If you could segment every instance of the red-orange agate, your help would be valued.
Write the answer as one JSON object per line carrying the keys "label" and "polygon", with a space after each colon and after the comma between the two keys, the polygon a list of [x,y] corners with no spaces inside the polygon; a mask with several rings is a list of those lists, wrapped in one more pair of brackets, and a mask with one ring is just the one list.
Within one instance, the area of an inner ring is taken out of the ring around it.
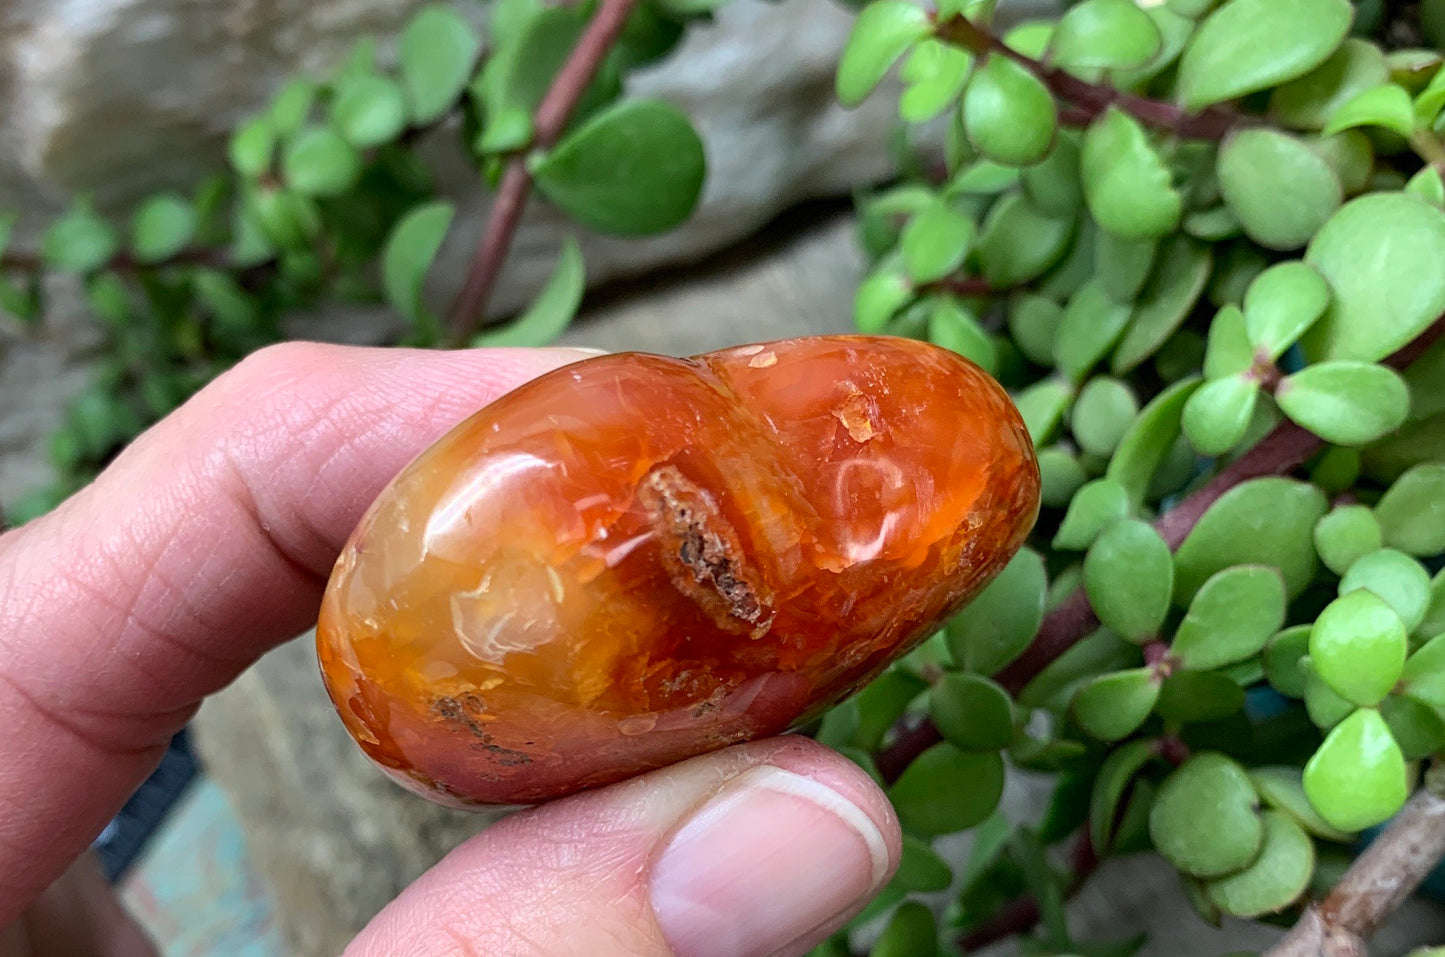
{"label": "red-orange agate", "polygon": [[997,382],[953,352],[908,339],[839,335],[732,348],[687,360],[632,353],[591,358],[531,381],[479,411],[409,465],[372,505],[337,562],[321,611],[317,644],[326,685],[348,729],[371,758],[404,784],[433,799],[459,805],[530,803],[605,784],[723,746],[786,731],[850,695],[929,634],[992,578],[1019,548],[1036,517],[1039,479],[1032,448],[1019,414]]}

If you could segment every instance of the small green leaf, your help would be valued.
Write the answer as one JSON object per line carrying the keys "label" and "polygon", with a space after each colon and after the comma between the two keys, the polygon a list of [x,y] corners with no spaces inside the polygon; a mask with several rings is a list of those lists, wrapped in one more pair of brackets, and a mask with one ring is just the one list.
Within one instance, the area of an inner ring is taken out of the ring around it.
{"label": "small green leaf", "polygon": [[1262,659],[1267,679],[1272,687],[1282,695],[1298,699],[1305,696],[1308,671],[1305,666],[1311,625],[1302,625],[1286,629],[1273,637],[1266,645]]}
{"label": "small green leaf", "polygon": [[1275,361],[1306,332],[1323,314],[1330,302],[1330,291],[1322,276],[1311,267],[1299,261],[1285,261],[1267,269],[1252,281],[1245,295],[1243,311],[1247,336],[1253,347]]}
{"label": "small green leaf", "polygon": [[881,333],[891,318],[914,298],[913,287],[902,273],[890,268],[881,268],[865,278],[857,290],[854,301],[854,320],[859,331],[870,334]]}
{"label": "small green leaf", "polygon": [[1407,631],[1415,629],[1423,620],[1431,599],[1431,585],[1428,573],[1420,563],[1404,553],[1391,549],[1379,549],[1357,559],[1344,574],[1339,587],[1341,596],[1364,588],[1389,605],[1402,620]]}
{"label": "small green leaf", "polygon": [[947,889],[953,883],[953,873],[950,867],[933,849],[930,844],[912,835],[904,835],[898,869],[894,879],[901,886],[910,891],[919,892],[935,892]]}
{"label": "small green leaf", "polygon": [[1182,427],[1192,446],[1201,454],[1207,456],[1223,455],[1239,445],[1244,436],[1254,412],[1259,392],[1259,383],[1248,375],[1238,374],[1208,382],[1192,394],[1183,411]]}
{"label": "small green leaf", "polygon": [[471,341],[472,347],[535,347],[550,344],[568,327],[580,304],[585,290],[585,265],[579,245],[574,237],[568,236],[564,240],[556,266],[542,291],[523,314],[503,328],[485,331]]}
{"label": "small green leaf", "polygon": [[270,169],[276,146],[276,132],[269,117],[263,115],[253,118],[237,128],[229,141],[228,156],[231,165],[243,176],[254,179],[260,177]]}
{"label": "small green leaf", "polygon": [[1342,203],[1344,190],[1332,167],[1302,142],[1289,135],[1265,129],[1248,129],[1232,134],[1221,147],[1218,164],[1219,186],[1225,202],[1238,219],[1246,235],[1264,247],[1283,251],[1303,247]]}
{"label": "small green leaf", "polygon": [[1015,404],[1029,432],[1032,442],[1037,446],[1051,441],[1063,420],[1073,396],[1073,389],[1068,383],[1055,379],[1045,379],[1029,387],[1014,397]]}
{"label": "small green leaf", "polygon": [[1207,752],[1193,756],[1167,778],[1159,791],[1150,814],[1149,829],[1155,848],[1179,870],[1197,877],[1210,878],[1237,872],[1256,858],[1265,839],[1265,828],[1257,808],[1257,795],[1246,771],[1231,759],[1219,753]]}
{"label": "small green leaf", "polygon": [[1103,229],[1125,239],[1141,240],[1161,236],[1177,228],[1182,214],[1182,198],[1172,183],[1170,172],[1155,150],[1142,126],[1132,117],[1112,106],[1087,130],[1081,156],[1081,173],[1089,211]]}
{"label": "small green leaf", "polygon": [[1023,169],[1020,174],[1021,187],[1032,203],[1041,211],[1056,216],[1072,216],[1082,205],[1082,185],[1080,179],[1080,148],[1077,136],[1061,131],[1047,157],[1039,162]]}
{"label": "small green leaf", "polygon": [[919,124],[932,120],[955,102],[963,91],[973,65],[973,56],[966,51],[933,38],[928,38],[916,45],[899,73],[908,85],[899,100],[899,115],[905,122]]}
{"label": "small green leaf", "polygon": [[928,316],[928,338],[930,342],[957,353],[972,361],[991,374],[997,372],[998,358],[997,347],[994,340],[972,314],[951,297],[941,297]]}
{"label": "small green leaf", "polygon": [[1143,503],[1163,462],[1174,447],[1181,434],[1182,410],[1199,383],[1198,378],[1187,378],[1166,388],[1145,407],[1117,448],[1105,474],[1124,487],[1135,506]]}
{"label": "small green leaf", "polygon": [[451,109],[469,82],[481,45],[473,27],[449,5],[431,4],[418,9],[401,34],[398,57],[402,84],[413,123],[422,124],[434,122]]}
{"label": "small green leaf", "polygon": [[970,249],[974,235],[974,221],[969,217],[939,200],[911,218],[902,233],[900,243],[904,264],[910,278],[916,283],[927,283],[943,278],[958,269]]}
{"label": "small green leaf", "polygon": [[972,146],[986,158],[1008,166],[1026,166],[1048,156],[1058,121],[1058,110],[1047,87],[1026,69],[1005,56],[990,56],[975,72],[964,94],[964,129]]}
{"label": "small green leaf", "polygon": [[859,105],[881,81],[891,67],[908,49],[929,34],[931,27],[927,13],[920,7],[902,0],[876,0],[864,7],[856,19],[839,63],[836,79],[836,96],[843,105],[850,107]]}
{"label": "small green leaf", "polygon": [[1367,506],[1354,504],[1337,507],[1320,519],[1314,530],[1314,538],[1317,550],[1323,563],[1336,574],[1343,576],[1358,559],[1381,548],[1384,542],[1380,524],[1375,515]]}
{"label": "small green leaf", "polygon": [[1210,326],[1204,368],[1206,379],[1214,380],[1250,371],[1254,363],[1254,354],[1248,337],[1246,320],[1241,310],[1231,305],[1222,306]]}
{"label": "small green leaf", "polygon": [[[1112,357],[1112,370],[1119,375],[1131,371],[1160,348],[1179,329],[1194,307],[1207,284],[1212,264],[1212,256],[1208,246],[1181,236],[1172,238],[1161,244],[1157,264],[1135,305],[1128,327]],[[1106,233],[1101,236],[1099,249],[1108,244]]]}
{"label": "small green leaf", "polygon": [[1120,303],[1131,303],[1139,294],[1153,267],[1159,246],[1158,239],[1128,240],[1119,238],[1108,232],[1100,232],[1095,244],[1095,269],[1111,297]]}
{"label": "small green leaf", "polygon": [[1431,556],[1445,552],[1445,464],[1429,463],[1414,467],[1399,477],[1376,505],[1374,513],[1379,522],[1385,544],[1416,556]]}
{"label": "small green leaf", "polygon": [[1407,137],[1413,132],[1415,121],[1414,108],[1409,93],[1398,85],[1387,83],[1359,92],[1334,110],[1323,130],[1326,136],[1348,129],[1364,126],[1374,126],[1389,130]]}
{"label": "small green leaf", "polygon": [[858,719],[853,741],[858,747],[871,751],[878,748],[889,731],[914,700],[927,689],[927,684],[921,679],[897,667],[886,672],[868,685],[852,699],[858,706]]}
{"label": "small green leaf", "polygon": [[1081,449],[1086,452],[1104,457],[1111,455],[1119,442],[1128,430],[1139,410],[1138,402],[1128,385],[1119,380],[1101,376],[1091,380],[1085,385],[1075,402],[1072,417],[1072,432]]}
{"label": "small green leaf", "polygon": [[1352,8],[1348,0],[1228,0],[1202,21],[1184,52],[1179,66],[1178,89],[1186,109],[1193,110],[1282,84],[1302,76],[1324,63],[1345,39],[1352,20]]}
{"label": "small green leaf", "polygon": [[282,160],[283,175],[289,187],[304,196],[335,196],[347,191],[355,184],[361,173],[361,157],[356,148],[333,129],[322,127],[312,127],[297,134],[288,145]]}
{"label": "small green leaf", "polygon": [[132,223],[132,248],[137,261],[144,263],[158,263],[169,259],[185,249],[195,235],[198,223],[195,207],[186,199],[174,193],[163,193],[151,198],[141,205],[135,214]]}
{"label": "small green leaf", "polygon": [[1275,397],[1281,410],[1293,421],[1331,443],[1348,446],[1365,445],[1401,427],[1409,411],[1409,391],[1403,379],[1394,370],[1367,362],[1335,361],[1313,365],[1282,380],[1277,387]]}
{"label": "small green leaf", "polygon": [[1383,600],[1370,591],[1358,590],[1341,595],[1321,612],[1311,631],[1309,649],[1312,667],[1322,680],[1339,695],[1356,705],[1371,706],[1382,700],[1400,678],[1408,647],[1407,630],[1397,613]]}
{"label": "small green leaf", "polygon": [[1441,569],[1431,581],[1431,600],[1424,619],[1416,630],[1417,635],[1424,637],[1429,637],[1445,632],[1445,569]]}
{"label": "small green leaf", "polygon": [[1222,720],[1238,713],[1245,704],[1245,693],[1241,686],[1225,674],[1211,672],[1179,671],[1164,680],[1155,711],[1164,720],[1188,723]]}
{"label": "small green leaf", "polygon": [[1130,310],[1128,305],[1118,303],[1108,296],[1101,282],[1097,279],[1087,283],[1070,298],[1060,322],[1055,342],[1055,359],[1059,371],[1074,382],[1081,382],[1117,342],[1129,320]]}
{"label": "small green leaf", "polygon": [[417,206],[397,223],[388,239],[382,255],[382,277],[387,299],[402,315],[414,322],[422,315],[421,295],[426,276],[451,223],[455,210],[451,203],[439,201]]}
{"label": "small green leaf", "polygon": [[930,836],[957,832],[978,824],[992,813],[1001,798],[1004,780],[1003,762],[998,754],[964,752],[945,742],[931,747],[912,762],[889,791],[889,796],[904,827],[918,835]]}
{"label": "small green leaf", "polygon": [[1306,335],[1302,344],[1311,358],[1373,362],[1389,355],[1420,334],[1445,308],[1445,272],[1435,267],[1445,259],[1445,214],[1409,195],[1382,193],[1359,197],[1346,204],[1324,225],[1311,243],[1305,259],[1326,279],[1334,295],[1324,316]]}
{"label": "small green leaf", "polygon": [[1058,508],[1067,506],[1077,492],[1088,480],[1088,474],[1072,452],[1059,446],[1038,451],[1037,456],[1041,478],[1040,502],[1047,508]]}
{"label": "small green leaf", "polygon": [[116,231],[110,224],[96,214],[88,201],[82,200],[76,202],[52,224],[42,239],[42,255],[49,266],[63,272],[87,273],[100,268],[110,261],[119,249],[120,241]]}
{"label": "small green leaf", "polygon": [[1115,480],[1102,478],[1088,483],[1079,489],[1073,498],[1052,544],[1055,549],[1086,551],[1106,527],[1129,516],[1130,504],[1127,490]]}
{"label": "small green leaf", "polygon": [[480,108],[484,119],[483,133],[478,146],[484,151],[525,146],[532,138],[531,117],[588,23],[589,11],[585,6],[537,6],[532,7],[500,33],[493,23],[494,52],[486,57],[470,88],[470,95]]}
{"label": "small green leaf", "polygon": [[1025,294],[1016,298],[1011,305],[1008,314],[1008,325],[1009,333],[1025,356],[1033,363],[1043,366],[1052,366],[1054,361],[1054,342],[1064,310],[1056,303],[1042,296]]}
{"label": "small green leaf", "polygon": [[1176,603],[1187,605],[1207,579],[1226,567],[1243,564],[1263,564],[1280,569],[1290,596],[1297,596],[1313,578],[1318,564],[1313,542],[1313,527],[1327,509],[1326,497],[1312,484],[1276,477],[1265,477],[1244,482],[1225,493],[1204,514],[1176,552]]}
{"label": "small green leaf", "polygon": [[1442,177],[1439,170],[1432,166],[1427,166],[1421,168],[1406,184],[1405,191],[1433,207],[1445,209],[1445,181]]}
{"label": "small green leaf", "polygon": [[1309,802],[1304,790],[1301,768],[1293,766],[1271,766],[1251,769],[1249,773],[1250,779],[1261,798],[1271,806],[1289,815],[1298,824],[1310,833],[1327,840],[1346,843],[1352,839],[1352,834],[1334,827],[1324,820]]}
{"label": "small green leaf", "polygon": [[1153,59],[1161,48],[1162,38],[1154,20],[1132,0],[1085,0],[1069,8],[1059,20],[1052,34],[1048,59],[1051,63],[1067,69],[1123,69],[1141,66]]}
{"label": "small green leaf", "polygon": [[1406,694],[1438,710],[1445,711],[1445,632],[1429,640],[1410,656],[1403,668],[1401,678]]}
{"label": "small green leaf", "polygon": [[982,274],[994,287],[1007,288],[1027,282],[1041,275],[1056,263],[1065,251],[1074,231],[1072,219],[1048,216],[1034,207],[1022,193],[1013,193],[1000,199],[990,210],[978,239],[977,248]]}
{"label": "small green leaf", "polygon": [[1205,887],[1209,898],[1225,912],[1238,917],[1250,918],[1280,911],[1299,899],[1308,887],[1315,870],[1315,851],[1313,842],[1292,816],[1280,811],[1266,811],[1263,815],[1264,837],[1257,859],[1244,870],[1212,881]]}
{"label": "small green leaf", "polygon": [[1171,646],[1171,653],[1185,668],[1198,671],[1213,670],[1255,656],[1285,621],[1286,598],[1283,580],[1276,569],[1260,565],[1240,565],[1218,572],[1205,582],[1195,596]]}
{"label": "small green leaf", "polygon": [[271,104],[268,114],[272,126],[279,137],[283,138],[288,137],[300,130],[306,123],[318,93],[316,84],[306,78],[291,80],[278,91]]}
{"label": "small green leaf", "polygon": [[1028,548],[1023,548],[982,592],[950,620],[947,626],[948,645],[955,662],[962,668],[979,675],[990,675],[999,671],[1023,652],[1035,635],[1042,619],[1047,579],[1041,555]]}
{"label": "small green leaf", "polygon": [[339,85],[331,109],[332,120],[342,135],[357,148],[367,148],[391,141],[405,128],[407,120],[406,99],[400,87],[391,80],[375,75],[362,75],[347,80]]}
{"label": "small green leaf", "polygon": [[1174,583],[1174,569],[1169,548],[1149,524],[1135,520],[1121,520],[1107,527],[1089,549],[1084,564],[1084,583],[1090,602],[1101,622],[1126,640],[1141,644],[1158,633],[1169,607]]}
{"label": "small green leaf", "polygon": [[1349,38],[1323,63],[1311,72],[1275,89],[1271,94],[1268,113],[1277,121],[1285,125],[1302,129],[1318,129],[1324,126],[1334,112],[1356,94],[1386,82],[1389,76],[1383,53],[1376,44],[1357,38]]}
{"label": "small green leaf", "polygon": [[938,933],[932,912],[924,905],[915,901],[904,901],[894,912],[872,949],[873,957],[935,957],[938,953]]}
{"label": "small green leaf", "polygon": [[528,167],[541,193],[585,226],[606,233],[625,236],[642,236],[671,229],[690,217],[701,192],[706,167],[702,141],[685,116],[674,107],[661,101],[627,100],[604,109],[565,137],[554,149],[528,160]]}
{"label": "small green leaf", "polygon": [[1088,817],[1090,838],[1095,849],[1103,854],[1112,849],[1115,835],[1115,824],[1120,818],[1119,805],[1130,791],[1142,769],[1158,756],[1153,741],[1136,740],[1123,745],[1111,751],[1100,767],[1091,790]]}
{"label": "small green leaf", "polygon": [[1077,692],[1073,700],[1072,713],[1075,720],[1085,732],[1102,741],[1115,741],[1131,735],[1148,717],[1160,695],[1160,681],[1151,668],[1137,668],[1096,677]]}
{"label": "small green leaf", "polygon": [[1445,747],[1445,720],[1434,708],[1412,696],[1391,695],[1380,704],[1380,712],[1406,760],[1411,761],[1431,757]]}
{"label": "small green leaf", "polygon": [[987,678],[972,674],[954,673],[945,676],[931,688],[929,710],[934,722],[946,741],[965,751],[998,751],[1008,746],[1014,735],[1012,703],[1006,691]]}
{"label": "small green leaf", "polygon": [[1333,729],[1304,768],[1303,785],[1311,804],[1330,825],[1344,831],[1356,831],[1382,823],[1402,807],[1408,795],[1409,785],[1404,758],[1386,723],[1377,711],[1367,708],[1356,711]]}
{"label": "small green leaf", "polygon": [[1305,683],[1304,700],[1308,717],[1320,729],[1327,730],[1337,725],[1356,710],[1355,705],[1335,692],[1319,675],[1310,659],[1306,657],[1301,665],[1305,672]]}

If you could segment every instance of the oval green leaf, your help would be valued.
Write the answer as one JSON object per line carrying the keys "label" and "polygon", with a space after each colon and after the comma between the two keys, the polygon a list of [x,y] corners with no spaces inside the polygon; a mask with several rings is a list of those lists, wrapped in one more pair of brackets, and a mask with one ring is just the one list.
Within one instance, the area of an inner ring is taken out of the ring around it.
{"label": "oval green leaf", "polygon": [[1331,443],[1346,446],[1360,446],[1370,443],[1399,428],[1409,413],[1410,396],[1406,382],[1394,370],[1368,362],[1332,361],[1311,366],[1282,380],[1276,388],[1275,397],[1280,409],[1293,421]]}
{"label": "oval green leaf", "polygon": [[643,236],[670,229],[689,218],[701,193],[706,165],[702,141],[685,116],[669,103],[649,100],[626,100],[601,111],[564,138],[556,147],[527,161],[529,169],[540,192],[582,224],[597,231],[622,236]]}
{"label": "oval green leaf", "polygon": [[1246,771],[1233,760],[1219,753],[1207,752],[1192,756],[1166,779],[1159,791],[1150,814],[1149,829],[1155,848],[1179,870],[1197,877],[1210,878],[1241,870],[1254,860],[1264,840],[1265,829],[1256,805],[1258,797]]}
{"label": "oval green leaf", "polygon": [[1343,831],[1356,831],[1379,824],[1390,818],[1403,806],[1409,791],[1407,768],[1401,751],[1380,714],[1372,709],[1360,709],[1336,726],[1306,765],[1303,775],[1303,786],[1311,804],[1330,825]]}
{"label": "oval green leaf", "polygon": [[1129,736],[1148,718],[1160,693],[1160,681],[1151,668],[1138,668],[1098,676],[1082,687],[1074,697],[1071,710],[1074,719],[1085,732],[1101,741],[1114,741]]}
{"label": "oval green leaf", "polygon": [[1343,200],[1343,188],[1332,167],[1300,140],[1286,134],[1264,129],[1246,129],[1231,135],[1221,147],[1218,164],[1219,185],[1225,202],[1239,221],[1246,235],[1261,245],[1278,251],[1302,248],[1336,210]]}
{"label": "oval green leaf", "polygon": [[1291,597],[1299,595],[1313,578],[1318,565],[1313,542],[1313,528],[1328,507],[1324,494],[1311,484],[1278,477],[1266,477],[1242,483],[1224,494],[1204,514],[1176,552],[1176,601],[1182,606],[1188,604],[1206,580],[1222,569],[1241,564],[1261,564],[1279,568]]}
{"label": "oval green leaf", "polygon": [[1187,109],[1195,110],[1302,77],[1326,61],[1346,37],[1354,14],[1349,0],[1228,0],[1203,20],[1182,55],[1177,88]]}
{"label": "oval green leaf", "polygon": [[1112,106],[1087,130],[1081,156],[1081,172],[1088,209],[1103,229],[1125,239],[1141,240],[1161,236],[1177,228],[1182,214],[1182,198],[1173,185],[1171,173],[1154,148],[1142,126],[1131,116]]}
{"label": "oval green leaf", "polygon": [[1013,711],[1011,699],[1003,689],[987,678],[974,674],[955,673],[946,675],[931,688],[929,695],[929,713],[945,740],[964,751],[998,751],[1008,746],[1014,735]]}
{"label": "oval green leaf", "polygon": [[1309,645],[1311,667],[1329,687],[1346,700],[1358,705],[1371,706],[1382,700],[1400,678],[1408,649],[1407,630],[1397,613],[1382,599],[1369,591],[1355,590],[1338,597],[1320,613],[1311,631]]}
{"label": "oval green leaf", "polygon": [[1285,621],[1286,598],[1283,580],[1275,568],[1259,565],[1242,565],[1220,571],[1205,582],[1193,599],[1171,645],[1171,653],[1188,669],[1202,671],[1216,669],[1255,656]]}
{"label": "oval green leaf", "polygon": [[1386,544],[1413,555],[1432,556],[1445,552],[1445,463],[1426,463],[1410,469],[1394,482],[1373,510]]}
{"label": "oval green leaf", "polygon": [[1169,548],[1150,524],[1136,520],[1121,520],[1107,527],[1089,549],[1084,564],[1084,583],[1090,602],[1101,622],[1126,640],[1143,643],[1156,635],[1168,611],[1174,583],[1174,567]]}
{"label": "oval green leaf", "polygon": [[1445,272],[1436,267],[1445,259],[1445,214],[1410,195],[1380,192],[1352,200],[1335,213],[1311,242],[1305,260],[1327,280],[1334,294],[1326,313],[1303,339],[1304,348],[1313,358],[1373,362],[1389,355],[1420,334],[1445,308]]}
{"label": "oval green leaf", "polygon": [[1003,761],[998,754],[964,752],[946,742],[931,747],[912,762],[889,791],[889,796],[904,827],[918,835],[931,836],[957,832],[979,824],[991,814],[1002,796],[1004,777]]}
{"label": "oval green leaf", "polygon": [[864,7],[856,19],[840,60],[836,77],[836,94],[842,105],[851,107],[860,104],[881,81],[893,64],[912,46],[931,32],[928,15],[921,7],[903,0],[875,0]]}

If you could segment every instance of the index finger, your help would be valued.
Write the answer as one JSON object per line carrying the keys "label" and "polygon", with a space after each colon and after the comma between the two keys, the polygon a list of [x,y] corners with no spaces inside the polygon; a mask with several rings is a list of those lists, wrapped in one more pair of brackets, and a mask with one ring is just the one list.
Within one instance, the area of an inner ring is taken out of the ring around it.
{"label": "index finger", "polygon": [[149,771],[204,696],[221,688],[268,649],[311,625],[334,559],[366,506],[406,462],[468,414],[526,379],[584,356],[575,350],[491,350],[450,353],[291,344],[260,351],[137,440],[95,483],[44,518],[0,537],[0,805],[0,926],[6,925],[84,849]]}

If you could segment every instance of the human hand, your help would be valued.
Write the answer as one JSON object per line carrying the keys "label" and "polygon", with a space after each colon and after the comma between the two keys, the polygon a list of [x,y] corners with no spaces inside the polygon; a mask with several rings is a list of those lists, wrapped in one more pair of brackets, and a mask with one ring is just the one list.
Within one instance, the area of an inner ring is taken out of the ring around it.
{"label": "human hand", "polygon": [[[0,884],[0,954],[146,954],[150,947],[118,908],[84,852],[207,695],[219,690],[270,648],[311,626],[335,557],[366,506],[401,466],[465,416],[516,384],[582,356],[570,350],[497,350],[445,353],[289,344],[258,352],[133,443],[96,482],[49,515],[0,537]],[[458,847],[375,917],[347,952],[362,955],[441,954],[738,957],[802,953],[854,914],[896,867],[901,837],[888,801],[856,766],[806,739],[788,737],[733,747],[634,779],[513,815]]]}

